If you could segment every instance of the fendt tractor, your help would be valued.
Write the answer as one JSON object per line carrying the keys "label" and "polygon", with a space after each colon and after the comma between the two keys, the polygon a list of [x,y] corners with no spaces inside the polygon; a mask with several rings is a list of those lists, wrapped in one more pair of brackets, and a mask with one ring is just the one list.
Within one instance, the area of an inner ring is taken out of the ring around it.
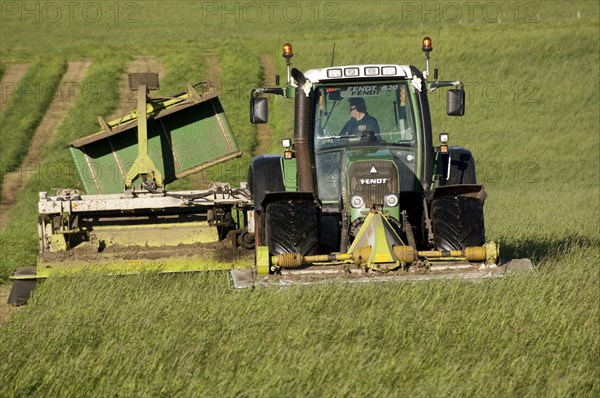
{"label": "fendt tractor", "polygon": [[[315,283],[337,278],[349,281],[498,277],[507,271],[510,263],[499,264],[499,245],[485,240],[483,206],[486,194],[482,185],[477,184],[474,158],[467,148],[448,145],[448,134],[439,134],[440,145],[434,145],[427,93],[447,87],[446,110],[449,116],[462,116],[465,111],[465,92],[461,81],[441,81],[429,74],[430,37],[421,42],[426,60],[425,72],[408,65],[382,64],[335,66],[303,72],[291,67],[292,47],[288,42],[282,47],[287,66],[287,85],[253,89],[250,95],[250,123],[267,123],[269,94],[295,101],[293,139],[283,139],[283,155],[259,155],[250,162],[248,181],[236,189],[225,183],[212,183],[208,189],[189,191],[168,191],[165,184],[241,155],[218,97],[219,93],[207,81],[188,86],[186,91],[169,98],[149,98],[149,90],[158,88],[157,74],[130,74],[130,89],[138,91],[138,109],[112,123],[98,117],[102,131],[72,143],[69,149],[87,195],[73,189],[62,189],[53,197],[42,191],[39,203],[39,255],[36,267],[18,268],[11,277],[14,281],[9,303],[24,304],[40,279],[87,270],[119,275],[144,271],[183,272],[206,270],[230,270],[230,280],[237,289],[262,284]],[[223,246],[235,251],[255,251],[255,256],[215,256]]]}
{"label": "fendt tractor", "polygon": [[447,86],[446,111],[449,116],[462,116],[465,111],[465,92],[461,81],[439,81],[435,70],[433,81],[429,79],[429,54],[432,50],[431,38],[425,37],[421,48],[426,53],[427,68],[423,73],[414,66],[386,64],[355,65],[309,70],[304,73],[291,68],[292,46],[284,44],[283,55],[287,62],[288,86],[283,88],[262,88],[253,90],[251,101],[251,123],[262,123],[268,120],[268,101],[264,93],[295,99],[294,139],[284,141],[285,155],[263,155],[252,160],[248,181],[254,205],[257,268],[260,275],[319,264],[324,271],[338,264],[348,274],[356,273],[352,266],[357,266],[363,276],[388,274],[392,271],[427,271],[416,274],[430,274],[434,271],[454,269],[473,270],[498,268],[499,246],[485,240],[483,206],[486,194],[482,185],[477,184],[474,159],[470,151],[462,147],[448,145],[448,134],[439,134],[441,145],[434,147],[428,93]]}

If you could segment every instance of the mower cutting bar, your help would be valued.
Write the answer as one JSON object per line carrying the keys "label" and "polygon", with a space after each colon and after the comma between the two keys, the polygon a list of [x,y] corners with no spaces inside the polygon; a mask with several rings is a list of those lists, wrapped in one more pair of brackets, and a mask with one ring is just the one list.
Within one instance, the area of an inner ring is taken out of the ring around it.
{"label": "mower cutting bar", "polygon": [[514,272],[533,271],[534,267],[529,259],[520,259],[504,263],[500,263],[496,266],[475,266],[471,264],[455,264],[433,265],[427,270],[418,269],[413,272],[396,271],[385,273],[365,272],[359,268],[355,269],[340,266],[324,265],[315,266],[302,269],[282,269],[278,275],[257,275],[253,269],[235,269],[230,272],[233,282],[233,287],[239,289],[252,288],[256,286],[279,286],[325,284],[334,282],[351,283],[394,282],[411,282],[435,280],[456,280],[473,281],[492,278],[498,278]]}

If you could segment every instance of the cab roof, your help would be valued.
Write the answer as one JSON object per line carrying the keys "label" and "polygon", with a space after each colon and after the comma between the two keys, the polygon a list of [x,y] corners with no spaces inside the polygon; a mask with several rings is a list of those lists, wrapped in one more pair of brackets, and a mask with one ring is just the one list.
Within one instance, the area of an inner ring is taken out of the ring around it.
{"label": "cab roof", "polygon": [[338,81],[362,79],[385,78],[395,78],[412,79],[413,75],[410,65],[380,64],[367,64],[365,65],[350,65],[308,70],[304,73],[305,77],[313,83],[332,81]]}

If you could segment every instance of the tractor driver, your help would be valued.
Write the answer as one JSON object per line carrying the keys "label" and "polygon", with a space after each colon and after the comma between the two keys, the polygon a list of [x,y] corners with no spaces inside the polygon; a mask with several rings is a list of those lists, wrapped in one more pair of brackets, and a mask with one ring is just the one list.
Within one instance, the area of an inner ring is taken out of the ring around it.
{"label": "tractor driver", "polygon": [[379,126],[377,120],[368,114],[364,98],[359,97],[349,99],[350,106],[349,110],[350,114],[350,118],[346,123],[342,129],[340,135],[359,135],[368,139],[368,143],[373,143],[379,141]]}

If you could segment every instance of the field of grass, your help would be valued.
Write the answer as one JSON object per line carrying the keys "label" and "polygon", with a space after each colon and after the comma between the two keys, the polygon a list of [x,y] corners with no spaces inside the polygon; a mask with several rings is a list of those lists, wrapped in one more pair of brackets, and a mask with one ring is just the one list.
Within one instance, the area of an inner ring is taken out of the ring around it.
{"label": "field of grass", "polygon": [[26,153],[34,131],[42,119],[48,107],[53,100],[53,96],[61,78],[66,70],[66,65],[63,61],[51,60],[41,60],[29,68],[26,74],[16,88],[10,104],[0,117],[0,131],[2,131],[2,144],[0,148],[0,156],[2,163],[0,170],[0,178],[4,178],[4,174],[16,170]]}
{"label": "field of grass", "polygon": [[[3,2],[0,29],[0,72],[13,63],[62,65],[69,60],[91,59],[92,64],[80,89],[95,85],[100,95],[92,101],[82,95],[45,149],[43,162],[20,194],[9,225],[0,235],[0,282],[5,283],[13,267],[35,264],[37,192],[79,184],[64,147],[71,140],[97,131],[95,115],[109,115],[119,104],[114,92],[127,61],[137,55],[155,55],[166,65],[166,75],[161,77],[161,94],[173,93],[210,72],[206,54],[218,60],[223,104],[245,156],[235,163],[212,172],[214,176],[236,182],[244,179],[247,163],[256,144],[256,128],[248,124],[248,93],[263,80],[260,57],[271,53],[283,78],[285,72],[279,45],[286,40],[294,43],[294,66],[302,70],[330,65],[334,41],[336,64],[388,62],[424,66],[419,40],[426,34],[433,38],[432,64],[440,67],[440,78],[465,81],[468,113],[462,118],[447,118],[443,96],[431,96],[434,132],[450,132],[450,144],[470,147],[477,161],[478,180],[486,186],[486,234],[500,243],[504,258],[532,258],[538,271],[479,283],[444,282],[362,285],[339,284],[237,292],[229,290],[223,273],[172,275],[146,274],[123,278],[84,275],[79,278],[48,280],[39,287],[32,301],[0,326],[0,396],[466,396],[600,396],[600,282],[599,7],[598,2],[428,2],[376,2],[275,2],[272,16],[264,4],[258,19],[246,3],[230,2],[81,2],[70,20],[65,9],[60,19],[38,1],[39,15],[23,13],[24,2]],[[271,105],[272,153],[278,153],[280,138],[291,136],[293,103],[276,98]],[[1,118],[30,109],[11,100]],[[82,4],[91,4],[100,14],[82,15]],[[1,143],[9,133],[3,126]]]}

